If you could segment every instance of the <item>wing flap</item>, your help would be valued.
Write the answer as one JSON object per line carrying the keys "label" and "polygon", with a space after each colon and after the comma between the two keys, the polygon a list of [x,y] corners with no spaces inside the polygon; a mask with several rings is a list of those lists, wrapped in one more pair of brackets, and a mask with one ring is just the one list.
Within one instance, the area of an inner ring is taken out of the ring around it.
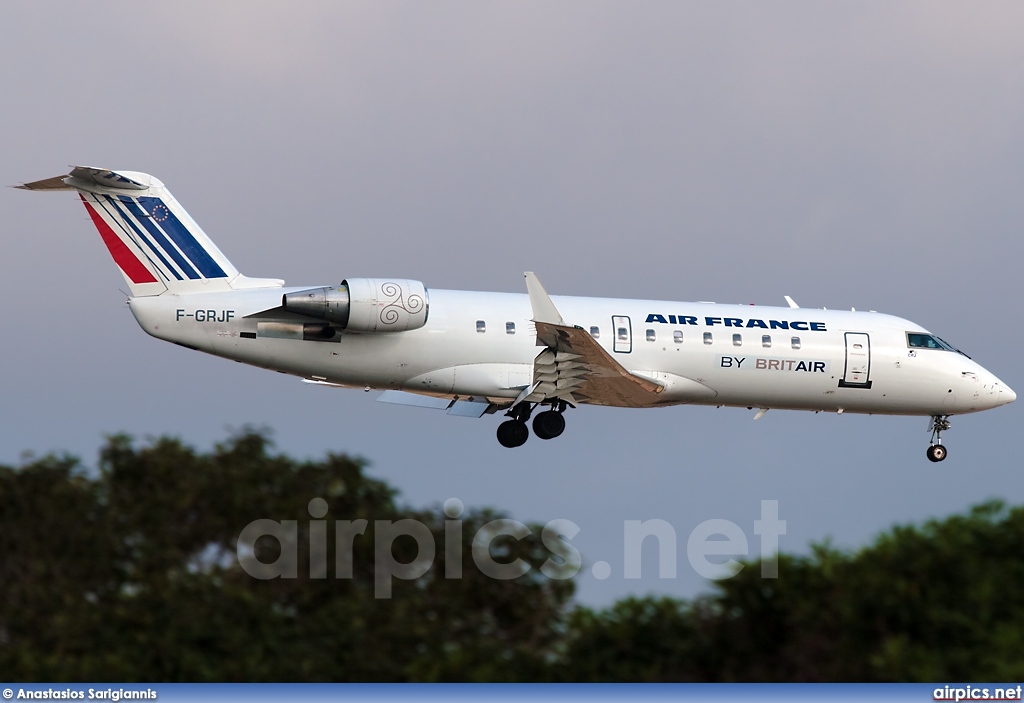
{"label": "wing flap", "polygon": [[525,277],[535,325],[538,345],[546,347],[534,360],[534,382],[529,389],[525,389],[516,402],[538,402],[557,398],[575,406],[581,401],[596,404],[630,407],[642,407],[656,404],[664,386],[648,379],[633,375],[623,367],[587,332],[580,327],[566,325],[563,318],[534,272],[526,272]]}
{"label": "wing flap", "polygon": [[658,404],[658,396],[664,389],[662,385],[632,374],[622,366],[582,328],[537,321],[537,342],[548,348],[538,356],[537,385],[526,399],[533,402],[556,396],[569,402],[583,401],[596,404],[630,407],[642,407]]}
{"label": "wing flap", "polygon": [[449,398],[434,397],[395,390],[387,390],[377,397],[378,402],[393,404],[444,410],[452,407],[453,401]]}
{"label": "wing flap", "polygon": [[491,403],[485,399],[455,399],[423,395],[404,391],[392,390],[386,390],[376,400],[380,402],[432,409],[446,410],[448,415],[460,417],[480,418],[491,408]]}

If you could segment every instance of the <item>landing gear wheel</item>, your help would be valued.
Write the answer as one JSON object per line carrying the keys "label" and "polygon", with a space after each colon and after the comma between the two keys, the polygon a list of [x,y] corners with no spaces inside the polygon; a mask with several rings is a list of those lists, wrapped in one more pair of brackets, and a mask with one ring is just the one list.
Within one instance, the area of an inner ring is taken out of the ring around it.
{"label": "landing gear wheel", "polygon": [[535,416],[532,424],[534,433],[537,437],[545,440],[557,437],[562,434],[565,428],[565,421],[562,414],[552,410],[540,413]]}
{"label": "landing gear wheel", "polygon": [[525,422],[517,420],[508,420],[499,425],[497,432],[497,437],[500,444],[507,448],[513,448],[521,446],[526,442],[529,436],[529,431]]}
{"label": "landing gear wheel", "polygon": [[936,415],[931,417],[929,428],[932,434],[930,445],[927,451],[927,457],[932,462],[939,462],[944,460],[948,453],[945,447],[941,444],[942,438],[942,433],[950,428],[949,416],[940,416]]}

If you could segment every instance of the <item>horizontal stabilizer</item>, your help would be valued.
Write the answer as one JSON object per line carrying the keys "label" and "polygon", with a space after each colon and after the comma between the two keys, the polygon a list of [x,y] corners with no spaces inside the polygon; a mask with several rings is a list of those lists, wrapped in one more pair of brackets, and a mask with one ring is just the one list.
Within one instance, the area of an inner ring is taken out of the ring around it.
{"label": "horizontal stabilizer", "polygon": [[69,177],[73,184],[80,188],[83,183],[110,189],[133,191],[145,190],[150,187],[152,179],[148,174],[133,172],[118,172],[106,169],[79,166],[73,167]]}
{"label": "horizontal stabilizer", "polygon": [[65,181],[68,177],[66,174],[15,186],[15,188],[34,191],[72,191],[76,189],[72,186],[68,185]]}
{"label": "horizontal stabilizer", "polygon": [[81,190],[92,191],[98,187],[111,190],[134,191],[146,190],[150,187],[152,178],[146,174],[126,171],[121,172],[105,169],[90,167],[74,166],[69,174],[23,184],[16,187],[28,190]]}

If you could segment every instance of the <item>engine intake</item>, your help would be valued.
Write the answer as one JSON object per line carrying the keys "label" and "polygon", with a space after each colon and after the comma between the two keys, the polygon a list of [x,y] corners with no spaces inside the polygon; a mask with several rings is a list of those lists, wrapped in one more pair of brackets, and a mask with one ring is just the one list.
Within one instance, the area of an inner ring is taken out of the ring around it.
{"label": "engine intake", "polygon": [[348,331],[368,333],[397,332],[421,328],[426,324],[429,304],[425,287],[421,282],[404,279],[363,279],[345,279],[337,288],[325,287],[283,294],[282,307],[291,312],[313,318],[327,321]]}

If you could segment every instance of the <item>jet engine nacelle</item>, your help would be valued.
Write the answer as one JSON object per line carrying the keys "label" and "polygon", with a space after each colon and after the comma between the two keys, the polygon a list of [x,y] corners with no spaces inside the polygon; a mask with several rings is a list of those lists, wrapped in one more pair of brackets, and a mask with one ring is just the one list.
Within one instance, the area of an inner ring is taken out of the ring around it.
{"label": "jet engine nacelle", "polygon": [[422,282],[404,279],[375,279],[361,278],[344,280],[337,288],[325,287],[284,294],[281,305],[288,311],[310,317],[328,321],[348,331],[367,333],[398,332],[421,328],[426,324],[428,313],[428,301],[425,287]]}

